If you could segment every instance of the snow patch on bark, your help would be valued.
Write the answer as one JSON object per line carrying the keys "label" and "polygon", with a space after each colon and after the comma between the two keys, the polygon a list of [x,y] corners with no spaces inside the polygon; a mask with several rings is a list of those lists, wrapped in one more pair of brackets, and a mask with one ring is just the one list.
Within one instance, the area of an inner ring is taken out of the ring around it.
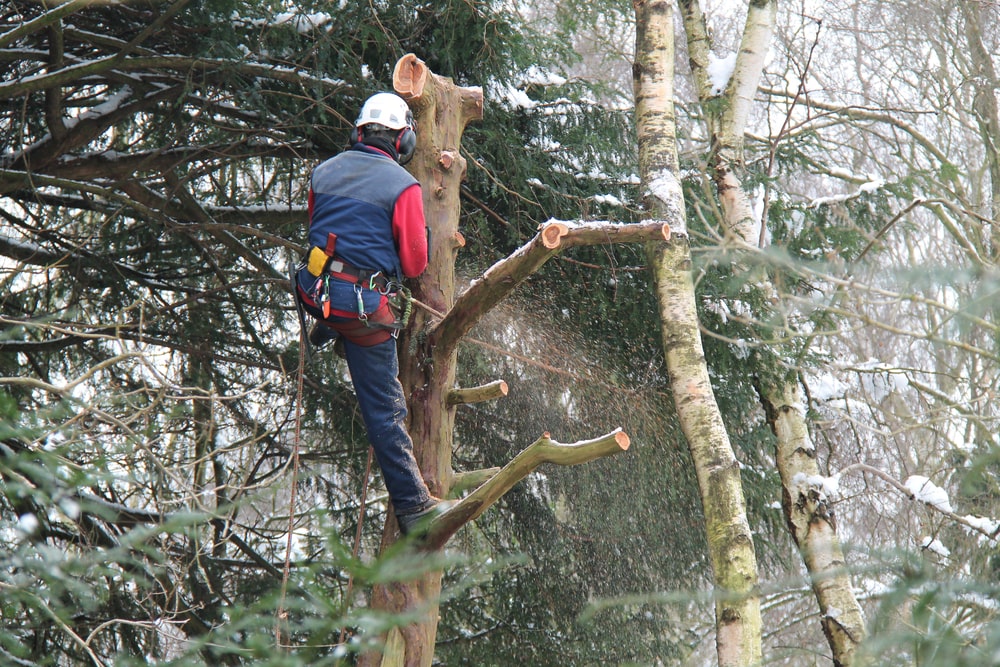
{"label": "snow patch on bark", "polygon": [[795,487],[803,487],[817,492],[822,498],[835,499],[839,496],[840,473],[829,477],[818,475],[811,475],[801,472],[795,474],[792,479],[792,485]]}
{"label": "snow patch on bark", "polygon": [[686,221],[683,212],[683,195],[681,185],[675,174],[668,169],[662,169],[651,174],[647,188],[648,194],[656,198],[664,208],[666,215],[662,216],[668,221],[674,234],[687,234]]}

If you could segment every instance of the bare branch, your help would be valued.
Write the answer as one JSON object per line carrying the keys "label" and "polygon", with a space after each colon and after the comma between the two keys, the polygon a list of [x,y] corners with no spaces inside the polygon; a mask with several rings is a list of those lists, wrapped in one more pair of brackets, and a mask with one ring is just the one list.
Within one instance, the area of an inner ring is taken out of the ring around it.
{"label": "bare branch", "polygon": [[520,453],[498,472],[481,486],[443,514],[435,518],[430,524],[426,539],[422,543],[422,548],[431,550],[440,548],[462,526],[478,517],[516,484],[545,462],[560,465],[577,465],[626,451],[630,444],[629,436],[619,429],[597,438],[570,444],[562,444],[552,440],[547,432]]}
{"label": "bare branch", "polygon": [[591,222],[584,224],[574,224],[553,220],[543,225],[536,236],[503,260],[493,265],[460,296],[445,317],[433,327],[430,335],[436,339],[436,355],[447,355],[464,335],[469,332],[481,318],[552,257],[566,248],[583,245],[644,242],[651,240],[670,240],[670,226],[661,221],[647,221],[635,224],[625,224],[602,222]]}

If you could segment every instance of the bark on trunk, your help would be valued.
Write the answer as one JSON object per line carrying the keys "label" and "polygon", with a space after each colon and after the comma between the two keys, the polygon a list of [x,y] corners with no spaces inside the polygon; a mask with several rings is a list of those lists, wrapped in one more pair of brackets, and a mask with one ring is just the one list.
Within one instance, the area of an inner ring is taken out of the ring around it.
{"label": "bark on trunk", "polygon": [[714,395],[707,369],[699,331],[690,266],[690,253],[686,238],[668,246],[651,244],[648,254],[655,273],[663,330],[663,341],[671,386],[680,422],[692,455],[700,488],[717,597],[716,608],[717,651],[720,667],[757,665],[761,658],[761,623],[756,556],[748,521],[740,471]]}
{"label": "bark on trunk", "polygon": [[776,0],[756,0],[750,3],[739,52],[731,79],[724,91],[713,91],[708,69],[711,44],[699,0],[680,0],[692,69],[700,100],[703,104],[714,99],[722,101],[714,107],[721,109],[721,113],[707,113],[712,152],[710,166],[725,216],[724,229],[728,238],[757,245],[752,206],[742,190],[737,171],[742,165],[744,132],[760,79],[776,18]]}
{"label": "bark on trunk", "polygon": [[[434,74],[417,58],[410,53],[397,62],[393,78],[394,89],[411,105],[419,128],[417,147],[409,169],[422,186],[425,217],[430,233],[429,264],[424,274],[412,285],[413,296],[437,311],[446,311],[451,307],[455,289],[455,256],[463,241],[458,231],[460,185],[465,176],[466,162],[458,150],[466,124],[482,117],[483,99],[481,89],[456,86],[451,80]],[[409,429],[417,462],[432,494],[444,498],[452,487],[451,447],[455,408],[448,400],[455,383],[456,354],[437,355],[426,336],[416,334],[427,329],[429,314],[422,309],[414,309],[409,329],[400,334],[400,380],[408,397]],[[397,613],[418,613],[418,620],[391,632],[382,652],[362,655],[358,664],[366,667],[381,666],[429,667],[433,660],[442,572],[433,570],[414,580],[374,586],[371,603],[374,608]],[[383,530],[383,550],[398,539],[396,522],[391,515]]]}
{"label": "bark on trunk", "polygon": [[820,474],[816,461],[816,451],[809,434],[800,392],[796,384],[789,382],[782,386],[763,390],[762,398],[767,409],[768,420],[776,437],[776,459],[783,486],[782,504],[789,527],[810,575],[811,585],[820,607],[822,627],[832,651],[835,667],[847,667],[853,664],[856,651],[865,634],[864,618],[859,604],[853,592],[842,549],[837,535],[834,511],[820,483]]}
{"label": "bark on trunk", "polygon": [[[821,610],[822,626],[832,652],[835,665],[851,666],[856,649],[865,634],[864,621],[847,573],[832,511],[825,496],[809,481],[818,479],[818,470],[804,410],[799,401],[799,388],[794,379],[787,379],[783,385],[762,390],[761,399],[776,437],[776,461],[783,486],[783,505],[787,522],[810,574],[813,589]],[[733,78],[724,93],[723,113],[710,122],[712,129],[713,159],[710,165],[725,218],[723,226],[735,241],[755,246],[763,236],[753,220],[751,204],[739,177],[743,162],[742,141],[751,103],[760,79],[766,52],[773,32],[776,3],[771,0],[761,0],[751,3]],[[684,23],[695,77],[702,103],[708,102],[712,96],[705,68],[710,45],[703,17],[695,0],[685,0]],[[765,282],[769,279],[762,273],[761,280]]]}
{"label": "bark on trunk", "polygon": [[761,657],[761,622],[757,582],[756,558],[746,512],[739,469],[710,382],[700,336],[691,268],[690,250],[684,223],[685,208],[679,181],[673,101],[673,4],[663,1],[635,2],[637,37],[634,75],[640,168],[647,210],[653,217],[669,221],[675,240],[669,243],[652,242],[647,245],[647,254],[655,275],[665,355],[678,416],[694,461],[706,519],[706,528],[716,590],[716,640],[719,665],[724,667],[757,665]]}
{"label": "bark on trunk", "polygon": [[[670,229],[659,222],[641,225],[588,224],[572,226],[554,221],[542,227],[537,237],[492,268],[455,301],[455,258],[464,241],[458,229],[460,185],[465,173],[465,160],[458,151],[465,125],[482,117],[483,97],[480,88],[464,88],[432,73],[412,53],[398,61],[394,74],[394,89],[409,102],[419,125],[418,144],[410,170],[423,186],[425,217],[432,232],[428,269],[411,288],[421,308],[415,308],[409,329],[400,336],[400,379],[409,398],[409,428],[417,461],[432,494],[446,498],[458,480],[450,464],[455,407],[461,403],[502,397],[508,390],[502,381],[469,390],[455,389],[458,343],[477,321],[548,259],[569,246],[585,244],[634,242],[669,238]],[[479,515],[541,463],[572,465],[626,450],[630,441],[625,433],[616,431],[593,440],[563,446],[544,435],[501,469],[466,474],[463,482],[482,482],[477,489],[431,523],[420,548],[427,551],[439,550],[456,531]],[[389,632],[382,651],[361,655],[358,664],[366,667],[381,666],[429,667],[433,660],[442,572],[432,571],[413,580],[375,586],[372,593],[372,607],[418,620]],[[391,517],[383,530],[382,547],[389,547],[397,538],[397,524]]]}

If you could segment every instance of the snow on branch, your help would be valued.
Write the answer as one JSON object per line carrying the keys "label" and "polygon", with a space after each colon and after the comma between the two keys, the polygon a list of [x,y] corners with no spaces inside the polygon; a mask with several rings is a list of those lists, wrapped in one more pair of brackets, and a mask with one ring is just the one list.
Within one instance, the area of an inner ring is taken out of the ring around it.
{"label": "snow on branch", "polygon": [[867,464],[857,463],[846,467],[837,474],[838,478],[848,472],[858,470],[872,474],[880,478],[912,500],[922,502],[932,509],[967,528],[972,532],[978,533],[990,543],[996,544],[1000,535],[1000,520],[972,515],[960,515],[955,512],[946,491],[932,482],[929,478],[918,475],[911,475],[903,483],[881,470]]}

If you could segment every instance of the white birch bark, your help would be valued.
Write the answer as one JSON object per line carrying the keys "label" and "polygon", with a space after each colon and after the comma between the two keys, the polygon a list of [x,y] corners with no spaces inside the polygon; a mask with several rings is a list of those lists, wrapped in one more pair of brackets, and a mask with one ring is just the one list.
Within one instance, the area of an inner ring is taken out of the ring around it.
{"label": "white birch bark", "polygon": [[660,312],[664,352],[677,411],[695,465],[706,521],[706,528],[716,590],[716,643],[719,666],[728,667],[758,664],[761,658],[761,621],[757,582],[757,562],[746,512],[739,468],[711,386],[701,340],[691,270],[690,248],[684,223],[685,207],[679,181],[673,98],[673,3],[660,0],[634,3],[637,31],[634,77],[640,169],[647,211],[652,217],[670,222],[673,241],[648,243],[646,252],[654,273]]}
{"label": "white birch bark", "polygon": [[[744,133],[761,76],[776,19],[777,0],[754,0],[750,4],[739,51],[732,76],[725,90],[721,94],[720,114],[709,114],[709,129],[712,139],[712,159],[710,166],[725,216],[723,228],[729,240],[757,245],[757,229],[750,200],[743,193],[737,171],[742,166]],[[699,0],[680,0],[693,73],[700,100],[704,103],[715,97],[707,70],[711,45]]]}
{"label": "white birch bark", "polygon": [[798,385],[788,381],[784,386],[765,392],[768,419],[776,436],[776,460],[783,487],[782,505],[790,529],[809,573],[812,587],[820,608],[821,625],[832,651],[834,666],[845,667],[853,664],[857,648],[865,636],[865,626],[862,611],[853,591],[843,552],[837,534],[834,510],[823,490],[814,445],[810,437]]}
{"label": "white birch bark", "polygon": [[[776,441],[776,461],[783,487],[783,506],[787,522],[810,575],[813,590],[820,607],[822,625],[836,666],[852,665],[857,647],[865,635],[864,619],[850,582],[832,511],[827,498],[814,485],[819,473],[797,382],[791,377],[778,387],[762,387],[761,395]],[[712,120],[713,161],[710,165],[723,211],[725,229],[739,242],[756,246],[761,235],[753,218],[750,200],[738,176],[743,163],[743,139],[750,110],[762,73],[766,54],[773,32],[776,13],[776,0],[756,0],[751,2],[733,77],[723,95],[722,113]],[[697,0],[681,0],[695,80],[703,103],[708,102],[712,94],[707,74],[702,70],[711,46]]]}

